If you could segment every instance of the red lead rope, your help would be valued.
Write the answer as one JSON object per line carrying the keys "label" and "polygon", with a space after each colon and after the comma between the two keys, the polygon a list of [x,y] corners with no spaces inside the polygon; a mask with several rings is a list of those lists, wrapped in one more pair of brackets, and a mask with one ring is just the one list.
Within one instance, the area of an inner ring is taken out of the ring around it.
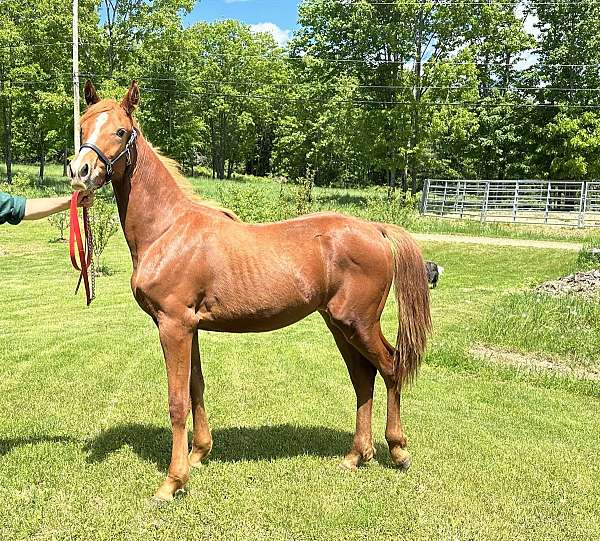
{"label": "red lead rope", "polygon": [[[93,249],[93,242],[88,213],[88,209],[83,207],[83,217],[85,240],[85,247],[81,234],[78,212],[78,204],[79,192],[74,192],[72,196],[70,208],[70,228],[69,241],[70,257],[73,267],[80,272],[79,280],[75,292],[77,293],[83,280],[86,296],[86,300],[88,307],[94,298],[93,277],[92,278],[92,287],[90,287],[90,269],[92,265]],[[79,260],[77,262],[77,256],[75,250],[76,243]]]}

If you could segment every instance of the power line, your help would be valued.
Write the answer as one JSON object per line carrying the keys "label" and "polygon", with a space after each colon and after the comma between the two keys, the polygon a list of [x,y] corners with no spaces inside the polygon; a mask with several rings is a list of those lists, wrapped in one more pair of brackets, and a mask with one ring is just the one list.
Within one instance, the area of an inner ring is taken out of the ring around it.
{"label": "power line", "polygon": [[[450,85],[446,86],[430,85],[423,84],[423,88],[448,92],[466,90],[489,91],[520,92],[600,92],[600,87],[563,87],[541,86],[494,86],[480,85],[476,83],[471,85]],[[277,88],[298,88],[311,85],[311,83],[262,82],[221,80],[211,79],[194,79],[193,84],[220,85],[247,87],[254,87],[269,86]],[[54,81],[65,82],[69,80],[67,74],[63,76],[55,76],[39,80],[23,80],[3,79],[17,85],[30,86],[48,83]],[[357,85],[353,88],[364,90],[396,90],[413,91],[415,86],[389,85]],[[185,87],[188,83],[176,78],[148,75],[150,76],[133,76],[129,79],[135,79],[140,81],[163,82],[171,82]],[[103,73],[80,72],[81,77],[117,80],[115,78]]]}
{"label": "power line", "polygon": [[[296,56],[285,56],[281,54],[274,56],[252,54],[234,55],[229,55],[222,53],[200,53],[199,59],[205,60],[229,58],[233,60],[248,59],[280,60],[289,61],[330,63],[334,64],[341,63],[351,63],[373,65],[402,65],[407,67],[414,66],[414,59],[395,60],[375,58],[325,58],[308,54]],[[449,58],[443,58],[431,62],[426,59],[421,63],[425,66],[433,65],[500,67],[505,68],[520,68],[519,64],[529,60],[524,58],[513,58],[510,63],[502,62],[491,62],[479,60],[466,61]],[[600,68],[600,63],[555,63],[534,61],[530,67],[565,68]],[[71,47],[72,42],[54,42],[30,45],[21,45],[46,48],[56,46]],[[164,49],[164,53],[188,53],[195,52],[191,49]],[[80,42],[80,46],[89,46],[107,48],[105,44]],[[125,46],[116,46],[113,50],[137,50],[141,47]],[[17,45],[0,46],[0,49],[16,49]],[[534,51],[530,54],[539,54]]]}
{"label": "power line", "polygon": [[[182,89],[177,90],[151,87],[143,87],[142,92],[169,94],[175,96],[186,96],[196,98],[204,98],[211,97],[232,100],[248,99],[282,103],[312,103],[324,105],[330,103],[332,99],[318,99],[277,95],[240,93],[227,93],[212,91],[194,92]],[[423,100],[418,103],[419,107],[432,108],[454,107],[471,108],[531,108],[584,109],[600,109],[600,105],[594,104],[572,104],[538,103],[492,102],[485,98],[474,101],[461,100],[457,101],[446,101],[432,102]],[[415,106],[416,101],[398,100],[386,100],[352,99],[350,100],[340,100],[340,103],[355,106],[400,106]],[[33,84],[41,85],[51,81],[41,81]],[[104,77],[113,81],[115,78]]]}
{"label": "power line", "polygon": [[[385,6],[410,5],[425,5],[429,4],[436,5],[454,4],[459,5],[485,5],[489,6],[500,5],[517,5],[523,2],[519,0],[514,0],[510,1],[504,0],[402,0],[382,2],[371,2],[367,0],[366,2],[348,1],[341,0],[341,1],[331,3],[337,3],[344,6],[365,6],[369,5],[374,6],[380,5]],[[593,5],[600,4],[600,0],[587,0],[587,3],[580,0],[532,0],[526,5],[561,5],[565,4],[570,5]]]}

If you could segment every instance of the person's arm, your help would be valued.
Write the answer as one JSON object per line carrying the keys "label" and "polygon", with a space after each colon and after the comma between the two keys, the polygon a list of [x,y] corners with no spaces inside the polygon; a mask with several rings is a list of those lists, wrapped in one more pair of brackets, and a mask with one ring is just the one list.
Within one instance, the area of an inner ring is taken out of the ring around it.
{"label": "person's arm", "polygon": [[[41,219],[59,212],[69,209],[70,205],[71,197],[42,198],[34,199],[30,199],[26,201],[25,213],[23,219],[28,220],[34,220]],[[78,206],[83,207],[88,207],[92,206],[94,197],[93,193],[89,194],[79,193],[78,202]]]}
{"label": "person's arm", "polygon": [[[62,197],[31,199],[27,200],[23,197],[15,196],[0,192],[0,224],[7,222],[15,226],[23,220],[37,220],[68,209],[70,205],[70,197]],[[93,194],[88,195],[81,193],[78,200],[79,206],[90,207],[93,203]]]}
{"label": "person's arm", "polygon": [[54,214],[68,209],[70,205],[70,197],[55,197],[53,198],[47,198],[29,199],[26,201],[25,212],[23,218],[25,220],[34,220],[41,219]]}

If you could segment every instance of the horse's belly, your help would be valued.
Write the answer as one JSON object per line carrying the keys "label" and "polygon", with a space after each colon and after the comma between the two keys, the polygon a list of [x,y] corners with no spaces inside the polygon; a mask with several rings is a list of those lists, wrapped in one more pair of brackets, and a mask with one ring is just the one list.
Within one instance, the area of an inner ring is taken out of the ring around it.
{"label": "horse's belly", "polygon": [[282,307],[248,307],[242,310],[221,306],[212,306],[210,310],[202,309],[198,312],[198,328],[202,330],[239,333],[254,332],[266,332],[276,330],[293,324],[303,319],[319,308],[317,301],[305,304]]}

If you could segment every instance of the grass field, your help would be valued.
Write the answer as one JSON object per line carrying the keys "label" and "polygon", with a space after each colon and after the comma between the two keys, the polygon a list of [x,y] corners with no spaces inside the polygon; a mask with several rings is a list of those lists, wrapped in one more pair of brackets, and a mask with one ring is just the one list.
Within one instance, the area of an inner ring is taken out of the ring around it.
{"label": "grass field", "polygon": [[[49,242],[55,233],[45,221],[0,229],[0,539],[71,540],[159,539],[324,540],[405,539],[491,540],[600,539],[600,460],[600,389],[597,383],[490,364],[470,357],[469,348],[474,342],[495,340],[505,347],[499,327],[512,325],[510,296],[530,284],[559,275],[572,267],[576,253],[504,247],[426,244],[426,255],[444,265],[447,271],[433,297],[435,333],[417,384],[404,395],[403,412],[414,464],[407,474],[391,468],[383,436],[385,411],[383,385],[378,381],[374,420],[377,461],[351,474],[336,467],[350,443],[354,424],[354,395],[346,370],[331,338],[318,316],[272,334],[235,336],[203,333],[201,343],[207,387],[206,400],[215,446],[206,467],[192,474],[187,493],[168,506],[156,506],[149,498],[165,475],[171,449],[164,368],[155,326],[135,305],[129,289],[130,259],[120,231],[107,249],[104,261],[116,272],[97,281],[98,298],[89,310],[72,291],[77,277],[70,269],[65,244]],[[550,339],[540,341],[522,340],[511,345],[523,351],[547,350]],[[388,305],[384,322],[387,336],[395,334],[394,306]],[[575,341],[560,354],[579,358],[581,349]],[[507,319],[498,316],[498,307],[505,307]],[[600,323],[593,323],[597,340]]]}

